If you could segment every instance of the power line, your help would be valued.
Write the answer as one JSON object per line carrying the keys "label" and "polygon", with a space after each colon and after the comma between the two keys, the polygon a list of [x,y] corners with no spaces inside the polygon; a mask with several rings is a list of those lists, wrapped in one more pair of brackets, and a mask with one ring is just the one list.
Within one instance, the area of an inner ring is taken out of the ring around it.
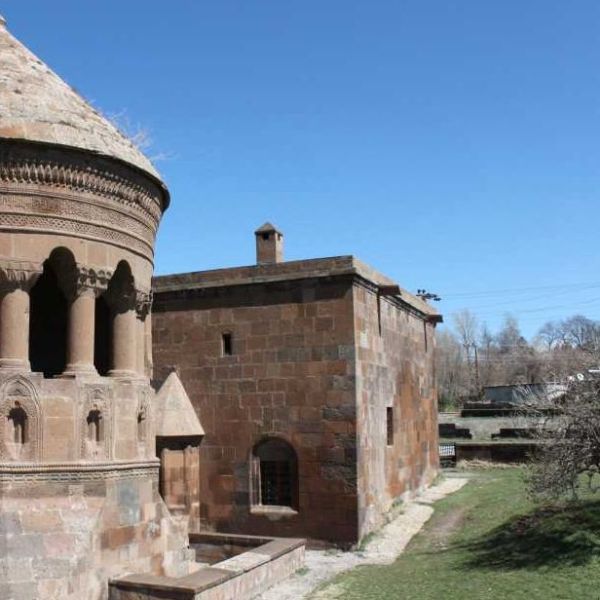
{"label": "power line", "polygon": [[600,282],[593,283],[587,282],[585,283],[578,283],[560,284],[541,286],[535,286],[520,288],[511,288],[495,290],[485,290],[477,292],[455,292],[457,293],[443,291],[444,298],[452,298],[483,297],[504,294],[516,294],[536,292],[543,290],[549,291],[554,290],[575,290],[600,288]]}
{"label": "power line", "polygon": [[600,296],[589,300],[577,301],[567,304],[563,304],[525,309],[517,309],[509,311],[472,311],[478,315],[494,315],[503,314],[507,312],[517,315],[522,314],[541,313],[551,310],[569,309],[573,307],[583,305],[588,306],[600,302]]}
{"label": "power line", "polygon": [[574,293],[572,289],[566,289],[564,290],[557,291],[551,294],[538,295],[530,298],[515,298],[489,304],[480,305],[474,304],[476,305],[471,304],[469,305],[473,310],[477,309],[488,308],[493,308],[497,306],[504,306],[513,304],[518,303],[528,303],[555,297],[561,295]]}

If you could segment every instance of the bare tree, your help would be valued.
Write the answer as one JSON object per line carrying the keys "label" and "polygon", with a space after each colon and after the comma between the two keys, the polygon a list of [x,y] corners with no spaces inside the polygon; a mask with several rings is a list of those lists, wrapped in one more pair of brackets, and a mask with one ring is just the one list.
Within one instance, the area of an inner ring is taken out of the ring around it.
{"label": "bare tree", "polygon": [[469,393],[468,373],[465,367],[461,345],[453,333],[447,330],[436,331],[436,368],[437,384],[440,410],[452,410],[458,408],[462,398]]}
{"label": "bare tree", "polygon": [[453,315],[453,323],[462,347],[463,347],[470,384],[470,393],[475,396],[480,396],[480,391],[478,355],[477,339],[479,327],[478,321],[475,315],[468,310],[465,309]]}
{"label": "bare tree", "polygon": [[485,323],[481,326],[479,338],[479,346],[481,350],[479,354],[479,364],[481,387],[493,385],[496,379],[497,364],[496,361],[496,349],[495,340],[493,335]]}
{"label": "bare tree", "polygon": [[558,323],[551,321],[542,326],[538,332],[537,339],[541,340],[544,345],[546,350],[550,351],[563,342],[564,342],[564,331]]}
{"label": "bare tree", "polygon": [[600,381],[579,381],[575,380],[569,383],[564,397],[537,399],[530,413],[546,416],[546,424],[540,428],[538,450],[528,478],[531,493],[537,497],[557,498],[566,494],[576,497],[582,485],[593,491],[600,490]]}
{"label": "bare tree", "polygon": [[570,376],[580,373],[586,373],[589,368],[600,366],[600,323],[578,315],[563,320],[547,322],[540,330],[534,344],[529,343],[521,333],[517,320],[508,314],[498,332],[491,332],[485,324],[480,325],[475,315],[466,309],[452,316],[453,329],[438,331],[437,369],[440,406],[458,406],[468,397],[480,397],[485,386],[565,381]]}

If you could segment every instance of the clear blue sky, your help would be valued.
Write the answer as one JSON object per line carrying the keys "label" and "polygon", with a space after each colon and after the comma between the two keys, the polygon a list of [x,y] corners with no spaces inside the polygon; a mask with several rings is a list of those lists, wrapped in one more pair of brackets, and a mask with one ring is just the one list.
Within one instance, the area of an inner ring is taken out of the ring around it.
{"label": "clear blue sky", "polygon": [[172,204],[161,225],[155,267],[159,274],[253,263],[255,227],[270,219],[286,233],[286,259],[354,254],[413,290],[423,287],[443,295],[439,308],[446,316],[463,307],[471,308],[494,329],[506,311],[514,313],[529,336],[546,320],[579,312],[600,319],[600,254],[598,247],[600,176],[600,2],[552,0],[236,0],[105,0],[96,3],[77,0],[9,0],[0,4],[11,31],[104,113],[124,113],[132,126],[148,129],[154,142],[148,153],[163,158],[156,163],[172,193]]}

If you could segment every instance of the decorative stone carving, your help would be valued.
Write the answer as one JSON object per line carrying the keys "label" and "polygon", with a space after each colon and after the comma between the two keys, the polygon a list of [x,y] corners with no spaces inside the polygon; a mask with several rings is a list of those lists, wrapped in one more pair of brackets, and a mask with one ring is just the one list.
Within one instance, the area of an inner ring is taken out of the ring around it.
{"label": "decorative stone carving", "polygon": [[152,291],[140,290],[136,290],[135,301],[135,307],[138,318],[144,320],[151,309],[153,298]]}
{"label": "decorative stone carving", "polygon": [[86,290],[93,290],[97,296],[106,291],[109,282],[113,274],[111,270],[107,268],[102,268],[91,266],[78,265],[76,288],[77,295]]}
{"label": "decorative stone carving", "polygon": [[31,151],[29,145],[16,143],[5,145],[0,151],[0,181],[6,183],[43,185],[78,191],[88,191],[98,195],[120,200],[124,205],[141,209],[157,223],[162,215],[164,192],[157,186],[150,183],[147,178],[134,175],[130,169],[120,168],[105,161],[97,161],[97,167],[90,167],[89,163],[83,162],[80,157],[56,150],[51,158],[45,160],[35,154],[35,150]]}
{"label": "decorative stone carving", "polygon": [[[21,375],[15,375],[4,382],[0,389],[0,462],[33,462],[41,460],[41,450],[43,446],[42,417],[38,395],[34,385],[25,377]],[[17,441],[13,438],[14,426],[10,421],[11,411],[22,410],[26,416],[26,430],[21,439]]]}
{"label": "decorative stone carving", "polygon": [[58,274],[60,287],[67,298],[72,301],[83,293],[92,292],[95,296],[99,296],[107,290],[108,284],[113,274],[112,270],[105,267],[89,266],[75,263],[72,265],[63,265],[59,270]]}
{"label": "decorative stone carving", "polygon": [[0,257],[0,292],[13,290],[18,288],[29,291],[33,286],[42,272],[42,265],[38,263],[10,258]]}
{"label": "decorative stone carving", "polygon": [[150,455],[149,450],[153,449],[154,445],[154,440],[152,424],[153,417],[152,412],[152,403],[147,389],[140,389],[138,393],[139,398],[136,415],[137,425],[138,456],[142,458]]}
{"label": "decorative stone carving", "polygon": [[160,217],[167,198],[164,189],[126,166],[100,159],[94,168],[79,155],[66,149],[55,148],[41,156],[31,144],[15,141],[4,145],[0,150],[0,229],[20,231],[42,231],[46,233],[65,233],[112,244],[127,249],[152,260],[154,240]]}
{"label": "decorative stone carving", "polygon": [[[81,458],[85,460],[99,461],[113,459],[113,435],[112,400],[111,387],[95,385],[84,387],[84,397],[79,422],[79,434],[81,442]],[[90,435],[94,425],[92,421],[97,415],[99,418],[97,435]]]}

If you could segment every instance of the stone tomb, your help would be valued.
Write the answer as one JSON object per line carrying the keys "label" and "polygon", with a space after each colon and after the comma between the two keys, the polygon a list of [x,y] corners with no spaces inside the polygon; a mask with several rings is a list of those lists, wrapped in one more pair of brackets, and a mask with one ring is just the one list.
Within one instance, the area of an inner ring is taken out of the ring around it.
{"label": "stone tomb", "polygon": [[156,229],[170,197],[155,169],[133,144],[12,36],[0,18],[0,599],[99,600],[108,597],[108,578],[132,571],[179,576],[187,574],[192,563],[185,528],[173,520],[159,493],[159,462],[155,456],[154,392],[150,384],[151,366],[150,290]]}

